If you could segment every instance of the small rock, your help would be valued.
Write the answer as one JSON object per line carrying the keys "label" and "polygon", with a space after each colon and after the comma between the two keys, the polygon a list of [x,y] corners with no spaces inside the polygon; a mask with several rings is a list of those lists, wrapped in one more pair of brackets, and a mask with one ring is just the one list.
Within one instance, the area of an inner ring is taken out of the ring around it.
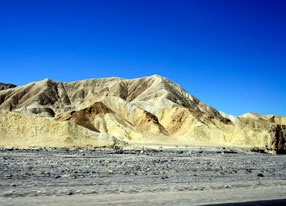
{"label": "small rock", "polygon": [[257,174],[258,177],[263,177],[265,176],[261,173]]}
{"label": "small rock", "polygon": [[69,191],[65,194],[69,195],[73,195],[73,192],[71,191]]}

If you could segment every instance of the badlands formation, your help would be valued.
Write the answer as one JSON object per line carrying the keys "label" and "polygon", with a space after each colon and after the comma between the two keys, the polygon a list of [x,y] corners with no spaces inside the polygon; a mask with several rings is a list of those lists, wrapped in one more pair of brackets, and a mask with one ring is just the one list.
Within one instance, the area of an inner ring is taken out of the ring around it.
{"label": "badlands formation", "polygon": [[23,86],[0,84],[0,147],[34,148],[45,147],[83,147],[87,148],[102,147],[123,147],[134,144],[152,144],[182,146],[188,145],[238,147],[253,147],[276,153],[286,153],[286,117],[271,115],[263,115],[250,113],[237,117],[225,114],[205,104],[195,97],[186,92],[181,86],[161,76],[154,75],[152,76],[129,80],[120,78],[91,79],[67,83],[53,81],[48,79]]}

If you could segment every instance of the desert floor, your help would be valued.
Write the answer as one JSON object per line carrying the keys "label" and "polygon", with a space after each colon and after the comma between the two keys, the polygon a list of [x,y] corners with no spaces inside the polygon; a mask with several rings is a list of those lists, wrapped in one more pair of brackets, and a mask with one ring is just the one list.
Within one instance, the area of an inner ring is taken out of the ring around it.
{"label": "desert floor", "polygon": [[92,150],[79,149],[75,150],[61,149],[36,149],[32,150],[14,149],[0,149],[0,205],[71,205],[164,205],[201,205],[265,200],[280,200],[271,202],[272,205],[286,204],[286,156],[257,153],[250,152],[246,149],[238,149],[202,147],[175,147],[173,148],[163,148],[140,150],[115,150],[105,151],[96,149]]}

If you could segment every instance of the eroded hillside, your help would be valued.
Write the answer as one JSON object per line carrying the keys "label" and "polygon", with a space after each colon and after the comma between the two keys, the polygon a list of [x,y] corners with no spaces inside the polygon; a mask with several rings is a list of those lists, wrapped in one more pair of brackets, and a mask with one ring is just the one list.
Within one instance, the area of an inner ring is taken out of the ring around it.
{"label": "eroded hillside", "polygon": [[[20,146],[27,147],[32,146],[37,147],[50,146],[74,146],[79,145],[78,141],[91,138],[93,142],[85,145],[96,145],[100,135],[101,141],[100,146],[107,145],[109,140],[113,138],[113,146],[116,142],[135,143],[146,143],[176,145],[200,145],[257,147],[267,149],[281,153],[285,151],[285,131],[286,117],[272,115],[246,114],[239,117],[235,117],[216,110],[188,93],[179,85],[161,76],[154,75],[152,76],[129,80],[120,78],[91,79],[66,83],[53,81],[49,79],[0,91],[1,129],[0,142],[2,146]],[[101,143],[103,137],[105,144]]]}

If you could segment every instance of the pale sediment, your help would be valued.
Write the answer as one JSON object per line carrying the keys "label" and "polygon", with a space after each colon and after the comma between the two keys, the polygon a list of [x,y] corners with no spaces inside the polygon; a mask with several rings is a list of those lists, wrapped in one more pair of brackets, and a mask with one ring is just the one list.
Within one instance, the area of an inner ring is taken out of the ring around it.
{"label": "pale sediment", "polygon": [[154,76],[129,80],[118,78],[92,79],[67,83],[57,82],[47,79],[22,86],[0,90],[0,110],[2,110],[0,118],[0,145],[7,147],[19,147],[23,148],[34,147],[107,147],[119,144],[123,146],[129,143],[179,145],[206,145],[234,147],[255,147],[274,152],[285,153],[286,134],[285,129],[286,117],[271,115],[262,115],[250,113],[237,117],[225,114],[207,105],[188,93],[181,86],[155,74]]}

